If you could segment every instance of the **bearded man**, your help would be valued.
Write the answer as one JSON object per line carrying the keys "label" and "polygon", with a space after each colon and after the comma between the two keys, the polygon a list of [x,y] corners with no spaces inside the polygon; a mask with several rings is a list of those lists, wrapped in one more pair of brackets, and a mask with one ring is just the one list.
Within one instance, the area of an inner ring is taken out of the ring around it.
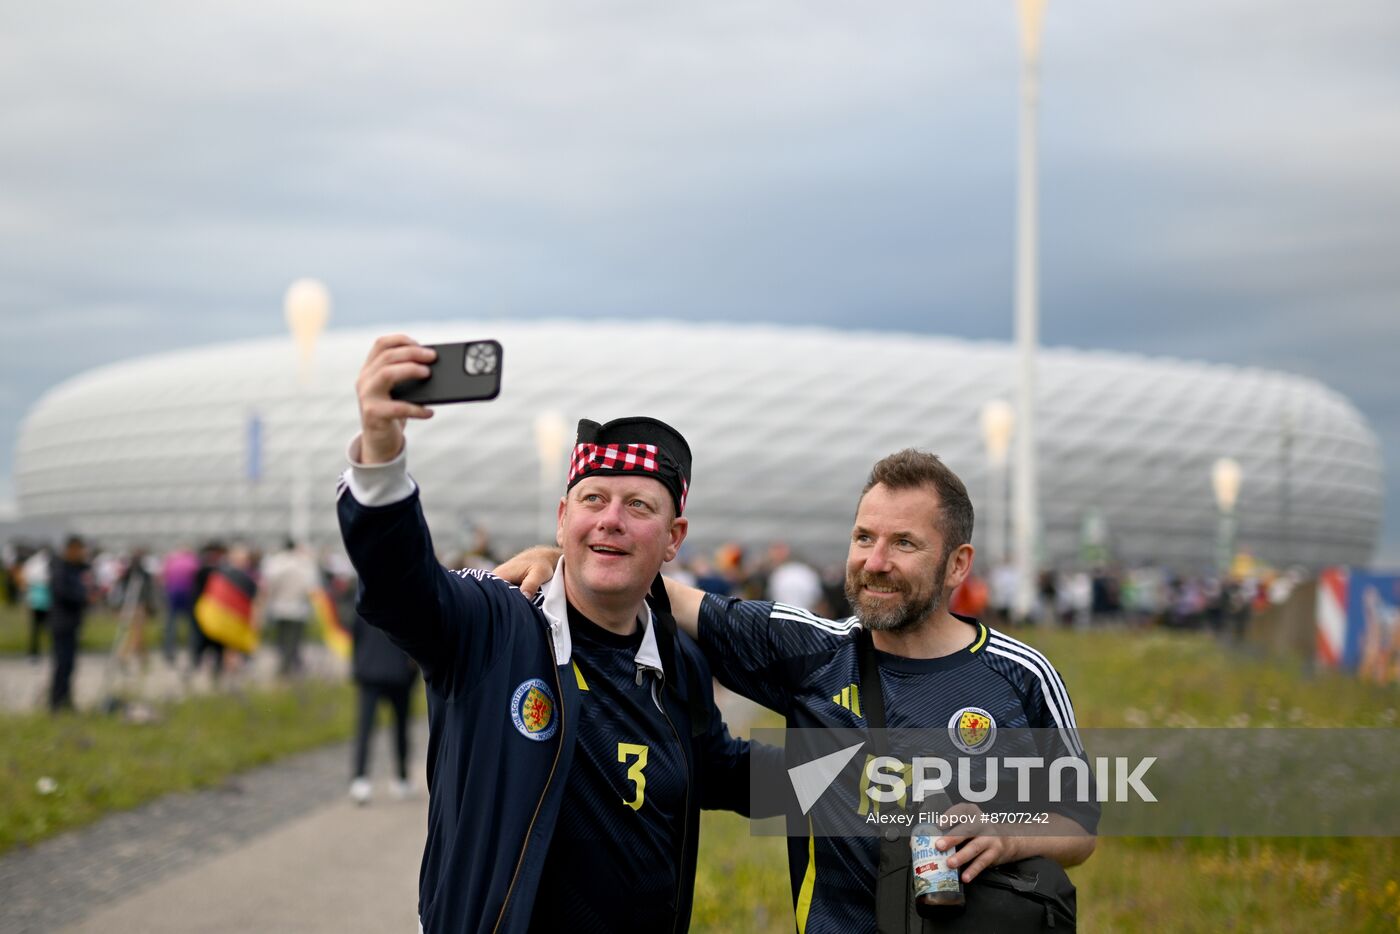
{"label": "bearded man", "polygon": [[[717,597],[667,581],[677,624],[696,638],[720,683],[784,715],[789,728],[954,730],[959,723],[983,738],[997,729],[1054,732],[1070,755],[1083,758],[1067,689],[1051,663],[1036,649],[949,610],[950,596],[972,570],[973,507],[964,484],[935,454],[904,449],[875,464],[859,500],[847,558],[846,595],[856,615],[844,620],[828,620],[788,605]],[[789,861],[797,927],[800,932],[876,931],[876,902],[886,903],[886,886],[876,881],[890,873],[878,836],[808,834],[806,823],[789,836]],[[1070,796],[1034,835],[1014,836],[983,831],[977,822],[943,833],[938,848],[959,847],[948,863],[968,884],[991,867],[1033,859],[1042,878],[1058,874],[1072,900],[1073,889],[1057,867],[1081,864],[1094,850],[1099,806]],[[500,567],[497,573],[531,591],[550,573],[553,552],[534,548]],[[869,717],[878,691],[883,724]],[[908,886],[901,878],[895,898],[907,898]],[[919,930],[911,910],[908,930]]]}

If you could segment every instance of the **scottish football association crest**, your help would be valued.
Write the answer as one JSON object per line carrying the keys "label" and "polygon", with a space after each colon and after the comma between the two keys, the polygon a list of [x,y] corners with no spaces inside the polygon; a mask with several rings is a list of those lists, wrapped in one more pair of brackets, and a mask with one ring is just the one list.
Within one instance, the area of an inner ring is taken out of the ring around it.
{"label": "scottish football association crest", "polygon": [[984,709],[976,707],[964,707],[957,711],[950,720],[948,725],[951,741],[963,752],[972,755],[985,753],[990,749],[994,741],[997,727],[994,719],[990,713]]}
{"label": "scottish football association crest", "polygon": [[517,730],[528,739],[539,741],[547,740],[554,735],[558,722],[555,701],[546,683],[542,679],[534,678],[523,682],[515,689],[511,703],[512,720]]}

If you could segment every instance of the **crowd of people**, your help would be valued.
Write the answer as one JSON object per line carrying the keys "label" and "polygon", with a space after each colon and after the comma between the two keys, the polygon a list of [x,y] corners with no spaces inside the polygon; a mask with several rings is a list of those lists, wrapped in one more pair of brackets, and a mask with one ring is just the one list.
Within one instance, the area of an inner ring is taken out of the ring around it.
{"label": "crowd of people", "polygon": [[[1017,571],[1012,564],[997,564],[987,569],[979,559],[965,582],[956,590],[951,601],[954,611],[1004,628],[1022,625],[1056,625],[1075,628],[1106,625],[1208,630],[1240,638],[1252,614],[1286,601],[1303,577],[1303,571],[1276,572],[1268,570],[1222,576],[1180,574],[1158,565],[1044,569],[1037,577],[1029,614],[1016,613]],[[667,574],[712,594],[779,602],[803,608],[826,618],[843,618],[851,614],[844,590],[845,562],[820,565],[802,559],[786,542],[774,542],[761,550],[730,542],[709,553],[684,554],[667,569]]]}
{"label": "crowd of people", "polygon": [[[27,656],[38,665],[47,650],[52,659],[47,701],[53,714],[74,710],[73,683],[83,622],[93,610],[105,610],[119,621],[107,664],[143,672],[155,656],[179,672],[186,686],[202,671],[217,690],[249,662],[249,642],[235,637],[240,628],[277,653],[277,676],[293,681],[307,673],[304,646],[313,629],[340,626],[352,639],[350,667],[359,695],[350,795],[360,804],[370,800],[369,747],[378,705],[388,703],[394,715],[395,768],[389,794],[400,798],[410,793],[408,743],[409,701],[417,670],[407,656],[354,614],[355,574],[342,554],[328,553],[319,556],[288,539],[267,554],[241,544],[210,540],[197,549],[181,546],[159,555],[145,548],[95,550],[79,536],[69,536],[59,549],[43,543],[6,544],[0,564],[0,594],[9,605],[23,609],[28,621]],[[481,555],[467,552],[463,561],[481,561]]]}
{"label": "crowd of people", "polygon": [[73,709],[72,680],[83,623],[92,610],[103,609],[118,620],[110,662],[123,669],[145,670],[154,656],[179,672],[186,683],[203,671],[216,686],[247,663],[248,642],[223,636],[229,626],[240,627],[276,648],[279,675],[294,679],[305,671],[303,648],[318,593],[326,596],[345,620],[353,610],[353,578],[343,559],[319,560],[312,552],[289,541],[266,554],[240,544],[210,540],[197,549],[181,546],[159,555],[139,546],[128,550],[94,549],[79,536],[69,536],[60,549],[44,544],[16,543],[6,547],[3,577],[5,599],[13,606],[22,607],[28,619],[27,657],[38,665],[48,644],[53,661],[48,704],[54,712]]}
{"label": "crowd of people", "polygon": [[[0,567],[0,594],[11,605],[22,605],[29,621],[27,656],[38,664],[48,642],[56,671],[50,701],[55,710],[72,706],[68,685],[81,623],[89,609],[102,606],[123,620],[121,642],[112,648],[119,664],[146,666],[153,652],[188,677],[205,670],[215,682],[244,662],[244,654],[207,635],[196,621],[195,607],[213,572],[240,577],[249,593],[253,626],[278,654],[278,674],[291,678],[304,673],[303,647],[314,616],[311,594],[325,592],[349,630],[354,616],[354,570],[338,551],[317,555],[288,541],[266,554],[254,548],[212,540],[197,549],[181,546],[158,556],[145,548],[93,550],[75,535],[58,547],[21,543],[6,544]],[[1183,575],[1155,565],[1046,569],[1038,575],[1031,612],[1023,619],[1016,612],[1017,571],[1010,563],[985,568],[980,561],[952,599],[955,611],[1004,627],[1030,623],[1082,627],[1101,625],[1206,629],[1239,637],[1252,614],[1286,600],[1301,579],[1301,572],[1267,572],[1236,576]],[[851,615],[844,591],[844,562],[821,565],[806,560],[786,542],[776,541],[759,548],[732,541],[710,550],[687,549],[665,569],[668,575],[712,594],[777,601],[835,619]],[[484,528],[475,528],[473,545],[451,556],[450,567],[492,569],[501,558]]]}

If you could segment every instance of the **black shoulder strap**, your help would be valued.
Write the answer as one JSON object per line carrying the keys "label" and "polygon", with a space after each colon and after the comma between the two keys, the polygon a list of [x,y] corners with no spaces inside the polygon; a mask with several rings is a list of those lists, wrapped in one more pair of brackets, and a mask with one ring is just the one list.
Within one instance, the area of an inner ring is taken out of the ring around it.
{"label": "black shoulder strap", "polygon": [[[872,637],[868,630],[861,628],[857,636],[857,647],[860,681],[861,706],[864,712],[868,728],[873,731],[882,731],[886,729],[886,721],[882,690]],[[872,746],[879,755],[887,754],[889,746],[882,732],[871,736]]]}
{"label": "black shoulder strap", "polygon": [[[876,874],[876,910],[877,934],[903,934],[910,930],[911,881],[909,871],[911,853],[909,837],[902,833],[887,832],[880,840],[880,851]],[[889,744],[886,730],[887,724],[878,664],[870,632],[862,627],[856,639],[860,680],[860,700],[870,734],[870,746],[877,756],[889,755]]]}
{"label": "black shoulder strap", "polygon": [[[666,689],[675,692],[679,700],[680,671],[676,646],[677,628],[662,574],[657,574],[653,582],[650,593],[653,617],[657,626],[657,643],[666,677]],[[692,684],[688,700],[692,739],[705,733],[709,722],[709,711],[704,702],[705,693],[702,685]]]}

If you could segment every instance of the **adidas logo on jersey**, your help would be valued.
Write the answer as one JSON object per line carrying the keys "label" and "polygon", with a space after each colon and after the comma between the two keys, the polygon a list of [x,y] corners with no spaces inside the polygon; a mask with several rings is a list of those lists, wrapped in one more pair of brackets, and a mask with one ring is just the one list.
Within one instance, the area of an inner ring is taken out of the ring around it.
{"label": "adidas logo on jersey", "polygon": [[857,683],[852,683],[831,698],[835,704],[850,711],[859,717],[863,717],[859,699],[859,689]]}

